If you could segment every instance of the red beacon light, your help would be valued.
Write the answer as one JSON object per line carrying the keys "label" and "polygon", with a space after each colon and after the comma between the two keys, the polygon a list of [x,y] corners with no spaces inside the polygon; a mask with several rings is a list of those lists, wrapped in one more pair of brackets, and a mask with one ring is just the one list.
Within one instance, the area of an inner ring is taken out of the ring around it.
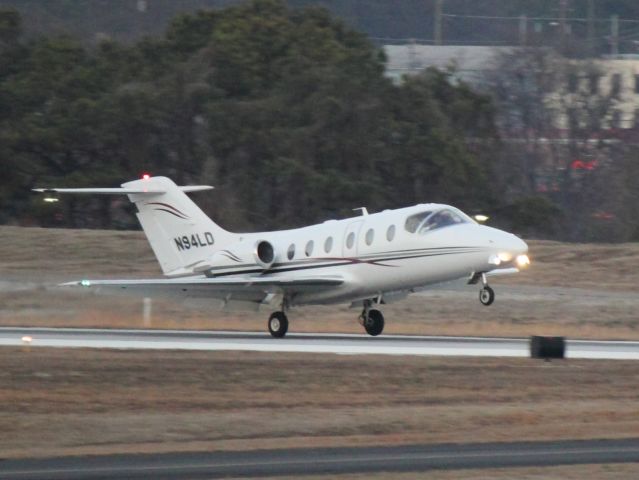
{"label": "red beacon light", "polygon": [[145,180],[149,180],[150,178],[150,174],[146,173],[145,172],[142,176],[142,179]]}

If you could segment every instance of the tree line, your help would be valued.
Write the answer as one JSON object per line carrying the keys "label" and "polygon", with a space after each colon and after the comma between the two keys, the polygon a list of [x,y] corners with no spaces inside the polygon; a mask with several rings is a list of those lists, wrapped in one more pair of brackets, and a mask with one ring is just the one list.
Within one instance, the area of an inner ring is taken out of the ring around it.
{"label": "tree line", "polygon": [[[112,221],[110,199],[65,199],[53,207],[44,205],[28,189],[42,185],[117,185],[144,172],[172,177],[178,183],[211,183],[217,191],[200,199],[208,212],[230,228],[253,229],[293,226],[350,214],[350,209],[366,205],[371,211],[429,201],[449,202],[470,210],[483,209],[494,200],[490,180],[495,125],[491,100],[462,84],[453,84],[448,73],[430,70],[397,86],[384,76],[384,54],[363,34],[353,30],[321,8],[290,9],[280,0],[256,0],[221,10],[201,11],[176,17],[162,37],[150,37],[129,45],[107,40],[89,48],[71,36],[51,36],[24,40],[19,15],[12,9],[0,13],[0,157],[4,172],[0,179],[1,221],[86,226],[108,226]],[[134,218],[114,219],[123,227],[132,226]],[[481,149],[466,139],[484,139]]]}
{"label": "tree line", "polygon": [[[443,0],[443,37],[446,44],[519,45],[520,15],[529,17],[527,32],[528,40],[555,46],[562,42],[564,48],[575,53],[592,36],[588,52],[606,53],[610,52],[611,30],[611,15],[618,15],[621,20],[619,49],[624,53],[636,53],[636,26],[631,20],[639,18],[639,4],[634,0],[567,0],[563,9],[559,0],[485,0],[479,1],[457,0]],[[62,31],[71,32],[87,42],[93,42],[105,36],[122,41],[134,41],[145,36],[161,34],[171,18],[178,14],[204,9],[220,8],[239,3],[244,0],[119,0],[97,1],[37,0],[3,0],[2,4],[12,6],[24,14],[25,31],[31,36],[46,35]],[[392,42],[398,39],[433,39],[436,0],[405,0],[399,1],[377,0],[287,0],[291,7],[324,6],[351,26],[382,42]],[[568,21],[570,35],[561,35],[559,27],[561,14],[577,20]],[[592,14],[595,22],[589,25],[587,18]]]}
{"label": "tree line", "polygon": [[636,180],[636,143],[611,137],[606,122],[619,100],[610,92],[566,91],[566,78],[586,78],[599,68],[595,63],[578,63],[547,49],[518,50],[504,57],[480,93],[458,79],[454,71],[427,70],[396,84],[384,76],[385,54],[364,34],[354,30],[322,8],[290,9],[283,0],[255,0],[219,10],[205,10],[176,16],[162,35],[128,43],[106,40],[90,46],[69,35],[25,36],[20,15],[13,9],[0,9],[0,205],[0,223],[53,226],[135,228],[136,220],[127,201],[113,198],[63,197],[59,203],[46,204],[29,189],[42,186],[115,186],[146,173],[169,176],[181,184],[213,184],[217,190],[196,199],[206,212],[230,230],[256,230],[293,227],[354,214],[351,209],[365,206],[371,211],[429,202],[451,203],[468,212],[488,214],[492,225],[512,229],[521,235],[582,241],[623,241],[639,239],[639,192]]}

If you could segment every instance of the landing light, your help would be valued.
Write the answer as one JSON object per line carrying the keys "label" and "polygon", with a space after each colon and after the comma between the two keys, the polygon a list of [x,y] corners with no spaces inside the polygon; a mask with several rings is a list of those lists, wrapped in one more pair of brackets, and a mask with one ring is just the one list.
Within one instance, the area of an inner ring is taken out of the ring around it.
{"label": "landing light", "polygon": [[50,203],[54,203],[59,201],[59,199],[55,197],[44,197],[44,202]]}
{"label": "landing light", "polygon": [[517,265],[521,268],[525,267],[529,265],[530,265],[530,260],[528,256],[524,254],[517,256],[516,261]]}
{"label": "landing light", "polygon": [[489,218],[488,216],[480,214],[478,214],[473,217],[477,222],[483,223],[486,222]]}
{"label": "landing light", "polygon": [[92,283],[88,280],[82,280],[80,283],[81,286],[85,287],[89,287],[91,284]]}
{"label": "landing light", "polygon": [[513,255],[510,253],[506,252],[502,252],[498,254],[498,258],[499,258],[501,262],[509,262],[511,259],[512,261]]}
{"label": "landing light", "polygon": [[493,265],[498,266],[501,264],[501,260],[498,255],[491,255],[488,260],[489,264]]}

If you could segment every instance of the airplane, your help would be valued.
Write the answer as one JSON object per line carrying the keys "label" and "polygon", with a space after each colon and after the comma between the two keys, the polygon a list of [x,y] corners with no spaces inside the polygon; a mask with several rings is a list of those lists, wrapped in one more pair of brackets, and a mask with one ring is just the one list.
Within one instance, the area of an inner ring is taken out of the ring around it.
{"label": "airplane", "polygon": [[83,280],[61,284],[109,292],[117,291],[148,296],[172,296],[219,300],[221,308],[246,307],[257,310],[266,306],[272,310],[267,324],[270,334],[276,338],[285,337],[289,326],[287,314],[292,307],[315,304],[330,304],[351,302],[351,306],[363,308],[358,320],[370,336],[382,334],[385,322],[380,305],[405,298],[408,294],[441,283],[463,280],[469,284],[480,284],[479,299],[483,305],[491,305],[496,297],[494,291],[488,284],[488,276],[515,273],[529,264],[527,243],[513,234],[480,224],[457,208],[441,204],[423,204],[369,214],[365,208],[356,216],[295,229],[252,233],[233,233],[218,227],[186,194],[214,188],[206,185],[178,186],[170,178],[145,174],[142,178],[125,183],[118,188],[39,188],[34,191],[50,194],[59,193],[125,195],[137,206],[137,217],[166,278],[148,279]]}

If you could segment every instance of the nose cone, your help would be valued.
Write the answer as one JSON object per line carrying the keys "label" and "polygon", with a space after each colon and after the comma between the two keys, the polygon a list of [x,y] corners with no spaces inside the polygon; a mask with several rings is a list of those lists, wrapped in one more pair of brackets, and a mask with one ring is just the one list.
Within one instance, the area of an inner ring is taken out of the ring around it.
{"label": "nose cone", "polygon": [[511,234],[508,234],[510,237],[508,241],[509,244],[508,249],[514,253],[519,254],[526,254],[528,251],[528,245],[523,240],[516,236]]}
{"label": "nose cone", "polygon": [[528,245],[521,239],[511,233],[488,227],[484,227],[486,236],[492,252],[489,261],[490,265],[498,266],[502,268],[509,266],[513,266],[521,268],[527,266],[530,262],[527,255],[528,249]]}
{"label": "nose cone", "polygon": [[510,256],[514,257],[528,253],[528,245],[520,238],[510,233],[502,231],[497,231],[500,233],[493,239],[493,244],[496,249],[498,254],[507,254]]}

